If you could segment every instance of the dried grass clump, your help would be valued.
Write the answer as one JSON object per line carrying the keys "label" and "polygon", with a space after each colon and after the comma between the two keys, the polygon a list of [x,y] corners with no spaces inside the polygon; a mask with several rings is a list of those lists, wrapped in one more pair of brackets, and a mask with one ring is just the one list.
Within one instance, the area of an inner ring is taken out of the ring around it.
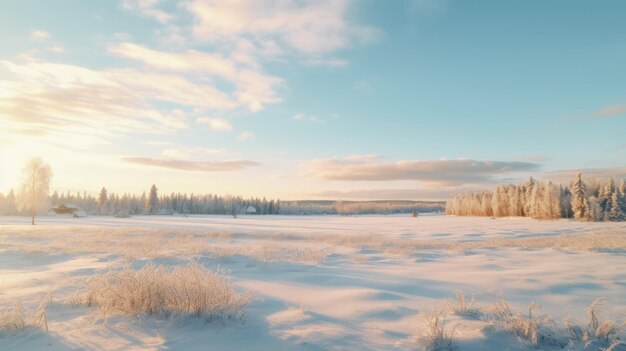
{"label": "dried grass clump", "polygon": [[541,314],[539,306],[534,303],[529,303],[528,312],[526,315],[512,310],[508,303],[502,297],[498,297],[492,307],[492,314],[493,322],[502,326],[505,330],[536,347],[547,346],[564,346],[562,341],[557,338],[554,328],[555,324],[553,320],[546,316]]}
{"label": "dried grass clump", "polygon": [[602,319],[601,314],[602,311],[605,307],[605,302],[604,298],[597,298],[587,309],[587,314],[589,318],[589,323],[586,329],[580,333],[582,341],[585,341],[585,349],[613,350],[617,350],[619,346],[623,346],[624,350],[626,347],[619,339],[620,334],[626,322],[619,326],[617,326],[615,321]]}
{"label": "dried grass clump", "polygon": [[464,291],[458,289],[455,293],[456,300],[452,301],[448,301],[448,307],[451,312],[459,316],[473,319],[477,319],[482,315],[480,308],[476,306],[476,302],[473,296],[469,301],[466,299]]}
{"label": "dried grass clump", "polygon": [[447,311],[443,308],[438,309],[434,309],[424,312],[421,317],[426,327],[426,331],[423,337],[427,344],[428,350],[435,351],[451,351],[456,349],[453,337],[454,337],[455,327],[449,328],[446,324]]}
{"label": "dried grass clump", "polygon": [[25,312],[21,301],[17,300],[10,302],[0,301],[0,333],[4,332],[9,334],[19,332],[30,328],[41,329],[48,333],[48,323],[46,311],[51,300],[51,296],[49,293],[40,303],[37,308],[29,313]]}
{"label": "dried grass clump", "polygon": [[84,298],[84,304],[98,306],[104,314],[120,314],[131,315],[144,314],[168,317],[177,316],[193,316],[209,320],[232,319],[242,319],[245,315],[245,308],[252,298],[251,293],[238,294],[230,283],[228,278],[221,272],[213,273],[197,263],[191,263],[186,266],[176,268],[171,271],[167,270],[165,266],[147,265],[138,270],[127,268],[119,272],[109,272],[91,279],[88,284]]}

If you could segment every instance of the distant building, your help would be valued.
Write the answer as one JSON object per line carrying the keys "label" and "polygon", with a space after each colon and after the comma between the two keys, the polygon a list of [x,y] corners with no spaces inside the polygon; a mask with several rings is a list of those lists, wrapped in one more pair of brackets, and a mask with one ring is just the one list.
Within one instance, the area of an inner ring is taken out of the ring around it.
{"label": "distant building", "polygon": [[255,214],[257,212],[256,208],[252,206],[248,206],[246,210],[246,213],[249,214]]}
{"label": "distant building", "polygon": [[51,211],[54,214],[65,214],[76,215],[78,211],[79,210],[75,207],[67,206],[64,204],[62,204],[55,208],[52,208]]}

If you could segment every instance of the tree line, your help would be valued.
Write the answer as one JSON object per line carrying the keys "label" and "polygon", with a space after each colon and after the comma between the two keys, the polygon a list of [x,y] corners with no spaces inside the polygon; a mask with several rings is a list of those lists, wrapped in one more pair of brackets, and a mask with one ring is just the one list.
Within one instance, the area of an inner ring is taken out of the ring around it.
{"label": "tree line", "polygon": [[[280,213],[281,203],[279,199],[271,199],[250,197],[246,198],[239,196],[222,196],[215,194],[206,194],[200,195],[196,194],[174,193],[159,196],[157,186],[153,184],[149,191],[139,195],[126,193],[120,194],[109,192],[104,186],[97,196],[89,194],[85,191],[73,193],[69,192],[60,193],[55,191],[37,206],[37,213],[47,213],[50,209],[61,205],[72,206],[91,215],[103,215],[120,216],[146,214],[225,214],[229,215],[245,213],[248,206],[253,206],[258,214],[276,214]],[[30,206],[21,206],[19,200],[20,196],[15,194],[12,189],[6,196],[0,193],[0,215],[24,215],[31,212]]]}
{"label": "tree line", "polygon": [[282,203],[281,214],[328,214],[351,215],[380,214],[394,214],[418,212],[434,212],[443,211],[445,202],[441,201],[348,201],[317,200],[308,200],[304,201],[286,201]]}
{"label": "tree line", "polygon": [[612,177],[605,180],[595,180],[584,182],[582,176],[579,172],[572,180],[568,186],[556,185],[551,182],[540,182],[531,177],[526,183],[517,185],[513,184],[499,185],[493,190],[458,195],[446,202],[446,213],[451,215],[468,216],[484,216],[495,217],[518,216],[530,217],[538,219],[574,218],[581,221],[621,221],[625,219],[626,209],[626,182],[623,178],[617,186]]}

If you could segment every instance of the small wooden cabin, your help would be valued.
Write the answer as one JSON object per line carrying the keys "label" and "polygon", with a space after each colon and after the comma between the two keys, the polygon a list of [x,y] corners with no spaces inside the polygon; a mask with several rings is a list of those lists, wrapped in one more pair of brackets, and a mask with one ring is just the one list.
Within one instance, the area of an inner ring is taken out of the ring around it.
{"label": "small wooden cabin", "polygon": [[78,211],[79,210],[75,207],[66,206],[65,204],[62,204],[55,208],[52,208],[51,211],[55,214],[65,214],[76,215]]}

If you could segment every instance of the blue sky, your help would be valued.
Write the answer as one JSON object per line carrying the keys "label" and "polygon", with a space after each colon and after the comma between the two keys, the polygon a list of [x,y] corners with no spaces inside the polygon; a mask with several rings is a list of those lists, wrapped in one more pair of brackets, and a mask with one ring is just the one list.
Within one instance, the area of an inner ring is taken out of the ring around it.
{"label": "blue sky", "polygon": [[593,176],[626,177],[626,3],[622,1],[372,1],[303,1],[122,0],[116,1],[38,1],[0,2],[0,124],[1,193],[16,185],[21,167],[29,157],[40,156],[54,168],[53,189],[97,191],[103,185],[115,192],[139,192],[156,182],[162,191],[227,193],[295,199],[445,199],[456,192],[484,188],[502,181],[517,181],[528,176],[564,181],[577,169]]}

